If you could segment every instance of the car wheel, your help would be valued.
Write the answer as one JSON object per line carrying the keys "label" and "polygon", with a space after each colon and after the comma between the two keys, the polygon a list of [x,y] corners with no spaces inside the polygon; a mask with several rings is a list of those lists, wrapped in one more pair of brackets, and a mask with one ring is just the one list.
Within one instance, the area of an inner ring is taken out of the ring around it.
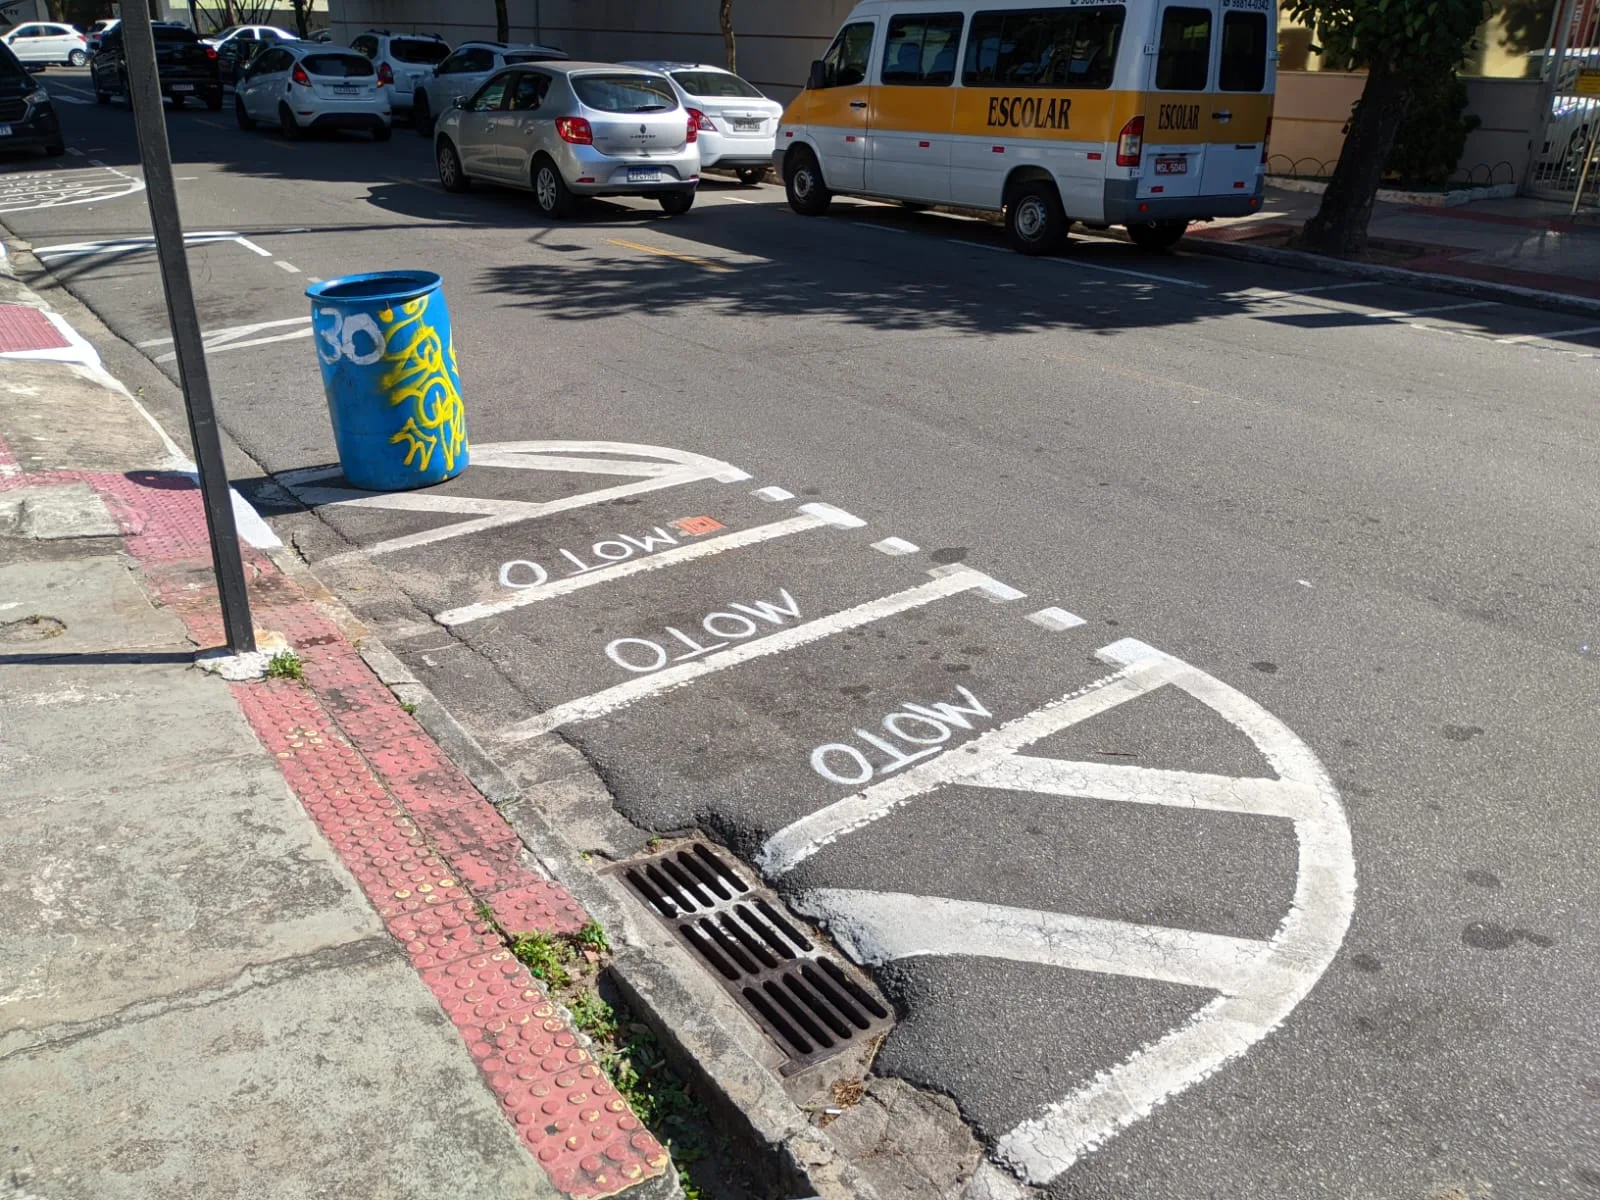
{"label": "car wheel", "polygon": [[1057,189],[1053,183],[1045,180],[1029,180],[1013,189],[1005,208],[1005,225],[1008,238],[1013,248],[1024,254],[1037,255],[1052,253],[1065,241],[1066,221]]}
{"label": "car wheel", "polygon": [[1125,227],[1129,237],[1136,245],[1147,250],[1166,250],[1174,246],[1185,235],[1189,222],[1182,220],[1166,220],[1129,224]]}
{"label": "car wheel", "polygon": [[256,129],[256,121],[249,113],[241,97],[236,95],[235,110],[236,121],[240,129],[247,132]]}
{"label": "car wheel", "polygon": [[808,148],[800,147],[790,152],[786,159],[784,176],[787,199],[792,209],[801,215],[812,216],[823,214],[830,205],[832,197],[825,185],[817,160]]}
{"label": "car wheel", "polygon": [[299,140],[303,131],[287,105],[280,105],[279,112],[279,118],[281,130],[286,140]]}
{"label": "car wheel", "polygon": [[456,193],[466,191],[470,185],[470,179],[464,174],[458,154],[448,139],[441,138],[438,143],[436,158],[438,176],[442,187],[448,192]]}
{"label": "car wheel", "polygon": [[68,65],[75,68],[82,68],[88,61],[88,56],[84,50],[74,50],[69,53]]}
{"label": "car wheel", "polygon": [[535,160],[532,170],[532,183],[536,204],[542,215],[552,219],[563,219],[571,214],[574,202],[572,195],[554,162],[547,157],[542,156]]}
{"label": "car wheel", "polygon": [[57,158],[64,155],[66,149],[63,141],[57,141],[47,145],[43,151],[44,155],[49,158]]}
{"label": "car wheel", "polygon": [[427,94],[419,89],[415,98],[413,114],[413,122],[419,135],[426,137],[431,135],[434,123]]}
{"label": "car wheel", "polygon": [[767,175],[767,167],[742,167],[737,169],[736,175],[740,182],[748,186],[754,186],[760,184]]}
{"label": "car wheel", "polygon": [[392,136],[392,126],[381,121],[372,127],[372,136],[374,141],[379,142],[386,142],[390,140]]}
{"label": "car wheel", "polygon": [[695,193],[693,189],[683,190],[663,193],[658,196],[658,201],[666,215],[677,216],[687,213],[694,203]]}

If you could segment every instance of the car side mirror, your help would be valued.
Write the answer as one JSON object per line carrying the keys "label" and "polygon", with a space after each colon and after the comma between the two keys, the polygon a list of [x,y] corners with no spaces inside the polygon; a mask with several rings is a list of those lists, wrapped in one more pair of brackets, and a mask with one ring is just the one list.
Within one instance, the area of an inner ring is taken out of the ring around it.
{"label": "car side mirror", "polygon": [[452,101],[452,107],[456,109],[467,109],[469,105],[469,97],[459,96]]}
{"label": "car side mirror", "polygon": [[811,63],[806,87],[810,89],[821,89],[826,87],[826,66],[822,60],[815,60]]}

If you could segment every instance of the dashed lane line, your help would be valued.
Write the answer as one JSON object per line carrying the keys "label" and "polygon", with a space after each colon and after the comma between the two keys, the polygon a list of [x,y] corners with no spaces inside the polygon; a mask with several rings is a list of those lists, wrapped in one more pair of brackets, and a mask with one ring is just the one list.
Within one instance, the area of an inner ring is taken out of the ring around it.
{"label": "dashed lane line", "polygon": [[684,662],[627,681],[582,698],[553,707],[538,716],[504,729],[498,736],[503,743],[516,743],[537,738],[563,726],[600,717],[662,692],[674,690],[708,674],[796,648],[963,592],[978,591],[1005,598],[1017,593],[986,574],[970,567],[955,567],[925,583],[688,662]]}

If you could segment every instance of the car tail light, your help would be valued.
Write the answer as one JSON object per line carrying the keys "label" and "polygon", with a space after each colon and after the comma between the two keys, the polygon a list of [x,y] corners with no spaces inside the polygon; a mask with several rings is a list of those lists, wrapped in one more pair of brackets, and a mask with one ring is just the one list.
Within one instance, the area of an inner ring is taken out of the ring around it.
{"label": "car tail light", "polygon": [[559,135],[563,140],[572,144],[593,145],[592,127],[586,119],[579,117],[561,117],[556,120],[556,128]]}
{"label": "car tail light", "polygon": [[1116,165],[1120,167],[1137,167],[1141,165],[1142,151],[1142,142],[1145,118],[1142,114],[1132,118],[1125,124],[1119,134],[1117,142]]}
{"label": "car tail light", "polygon": [[687,109],[691,128],[697,131],[717,132],[717,128],[710,117],[701,111],[692,107]]}
{"label": "car tail light", "polygon": [[1268,144],[1270,140],[1272,125],[1272,117],[1269,115],[1263,137],[1261,153],[1261,164],[1265,167],[1268,162]]}
{"label": "car tail light", "polygon": [[291,73],[291,78],[292,82],[304,87],[311,87],[311,82],[310,77],[301,65],[297,63],[294,67]]}
{"label": "car tail light", "polygon": [[392,68],[389,63],[386,62],[379,65],[377,76],[378,81],[377,86],[392,86],[394,83],[394,74]]}
{"label": "car tail light", "polygon": [[207,45],[204,48],[207,59],[214,61],[218,59],[218,52],[215,47]]}

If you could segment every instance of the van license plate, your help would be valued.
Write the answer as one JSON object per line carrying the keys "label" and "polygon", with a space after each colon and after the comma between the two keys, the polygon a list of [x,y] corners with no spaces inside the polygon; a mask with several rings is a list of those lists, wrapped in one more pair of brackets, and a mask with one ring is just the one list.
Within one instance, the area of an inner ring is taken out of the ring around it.
{"label": "van license plate", "polygon": [[1187,155],[1158,155],[1155,160],[1155,175],[1174,175],[1187,173]]}
{"label": "van license plate", "polygon": [[0,125],[0,137],[4,137],[11,136],[13,131],[11,125]]}
{"label": "van license plate", "polygon": [[659,180],[660,172],[658,168],[649,167],[645,168],[636,167],[628,169],[628,182],[646,182]]}

